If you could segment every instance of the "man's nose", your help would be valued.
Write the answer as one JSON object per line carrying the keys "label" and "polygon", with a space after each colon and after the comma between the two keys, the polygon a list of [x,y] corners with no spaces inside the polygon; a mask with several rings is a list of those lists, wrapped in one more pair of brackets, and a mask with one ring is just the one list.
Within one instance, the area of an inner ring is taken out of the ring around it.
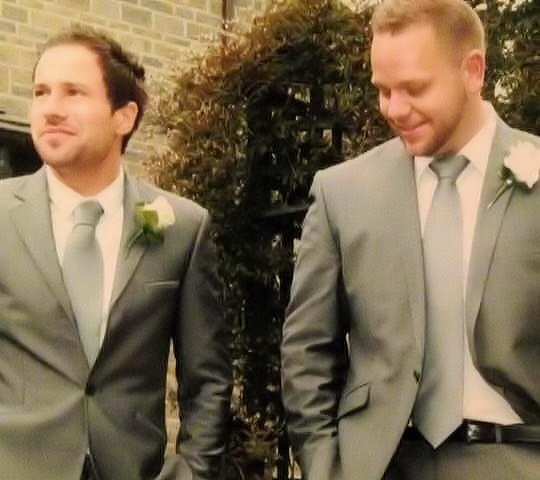
{"label": "man's nose", "polygon": [[60,95],[54,94],[52,93],[41,99],[40,98],[41,110],[44,116],[48,119],[60,119],[66,117],[66,112],[65,103]]}
{"label": "man's nose", "polygon": [[397,92],[391,94],[387,102],[386,109],[386,115],[389,119],[394,120],[399,120],[405,117],[410,113],[411,107],[409,102],[403,95]]}

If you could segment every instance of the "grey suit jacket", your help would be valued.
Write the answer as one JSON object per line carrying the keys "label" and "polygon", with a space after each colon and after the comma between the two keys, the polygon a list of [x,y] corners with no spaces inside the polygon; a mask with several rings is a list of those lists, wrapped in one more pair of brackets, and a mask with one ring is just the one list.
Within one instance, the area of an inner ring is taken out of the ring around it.
{"label": "grey suit jacket", "polygon": [[[229,408],[230,372],[226,331],[218,299],[220,287],[215,268],[215,253],[208,236],[208,213],[194,203],[131,178],[126,177],[123,235],[106,334],[96,363],[89,369],[78,335],[75,320],[63,282],[53,239],[45,174],[43,169],[34,174],[0,182],[0,223],[2,227],[0,255],[0,478],[8,480],[76,480],[80,475],[85,452],[91,450],[99,480],[190,478],[190,468],[196,478],[216,478],[221,455],[224,451]],[[174,209],[176,223],[165,231],[164,243],[160,245],[135,244],[129,251],[124,247],[135,230],[134,207],[137,201],[151,201],[163,194]],[[182,418],[178,455],[163,465],[166,436],[164,422],[165,383],[169,346],[172,338],[176,355]]]}
{"label": "grey suit jacket", "polygon": [[[422,369],[425,321],[425,308],[422,248],[413,163],[400,141],[394,139],[354,159],[320,172],[315,177],[311,192],[313,200],[305,219],[283,335],[282,354],[283,393],[291,442],[308,480],[380,480],[405,430],[414,404]],[[502,394],[526,422],[540,422],[540,193],[540,184],[527,191],[515,187],[507,191],[488,209],[500,182],[497,173],[510,147],[521,139],[540,145],[539,138],[511,129],[499,120],[482,194],[471,258],[466,305],[466,322],[474,362],[485,379]]]}

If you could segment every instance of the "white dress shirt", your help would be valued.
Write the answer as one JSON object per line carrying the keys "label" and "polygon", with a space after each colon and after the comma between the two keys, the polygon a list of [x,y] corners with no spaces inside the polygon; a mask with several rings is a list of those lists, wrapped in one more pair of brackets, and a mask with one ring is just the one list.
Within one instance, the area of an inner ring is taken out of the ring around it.
{"label": "white dress shirt", "polygon": [[93,200],[100,202],[104,212],[96,227],[96,238],[101,249],[103,258],[104,273],[103,286],[104,286],[102,316],[100,336],[102,342],[105,334],[120,245],[123,223],[123,215],[124,173],[122,168],[114,182],[96,195],[89,197],[84,197],[61,182],[47,166],[46,171],[48,183],[52,226],[58,258],[61,266],[63,263],[63,259],[66,243],[74,225],[73,211],[82,201]]}
{"label": "white dress shirt", "polygon": [[[464,290],[465,295],[472,246],[481,193],[488,162],[489,154],[495,133],[496,125],[496,115],[492,106],[486,103],[487,121],[481,129],[458,153],[468,157],[469,163],[458,179],[456,183],[462,206],[463,220]],[[463,418],[502,424],[521,423],[522,421],[505,399],[485,381],[473,363],[467,338],[465,338],[464,387],[463,412]],[[428,167],[433,158],[429,157],[415,157],[415,173],[422,233],[437,183],[437,178],[434,172]]]}

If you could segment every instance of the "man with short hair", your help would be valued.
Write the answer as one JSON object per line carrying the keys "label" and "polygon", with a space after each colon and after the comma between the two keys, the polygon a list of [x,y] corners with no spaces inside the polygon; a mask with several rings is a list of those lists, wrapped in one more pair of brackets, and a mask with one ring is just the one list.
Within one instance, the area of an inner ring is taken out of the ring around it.
{"label": "man with short hair", "polygon": [[[3,226],[0,256],[0,478],[18,480],[75,480],[218,479],[227,437],[231,374],[225,325],[219,300],[221,286],[216,271],[216,255],[209,236],[209,216],[206,210],[192,202],[135,179],[123,170],[120,158],[143,113],[147,98],[144,86],[144,68],[112,38],[93,30],[76,28],[50,39],[43,49],[33,72],[33,95],[30,112],[31,136],[44,165],[36,174],[0,181],[1,222]],[[164,460],[166,442],[165,417],[166,376],[170,341],[174,347],[182,417],[177,454]]]}
{"label": "man with short hair", "polygon": [[311,189],[312,202],[305,218],[283,334],[282,355],[283,396],[293,448],[307,480],[479,480],[538,479],[540,468],[540,256],[540,139],[509,127],[482,98],[485,70],[485,44],[483,27],[477,13],[463,0],[383,0],[375,9],[372,20],[371,79],[379,93],[379,110],[398,136],[359,157],[317,173]]}

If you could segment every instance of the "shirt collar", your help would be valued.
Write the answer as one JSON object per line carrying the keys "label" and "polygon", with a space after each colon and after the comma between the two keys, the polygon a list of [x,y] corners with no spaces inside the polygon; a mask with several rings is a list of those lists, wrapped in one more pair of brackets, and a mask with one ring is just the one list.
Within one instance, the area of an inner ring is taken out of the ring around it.
{"label": "shirt collar", "polygon": [[104,211],[104,215],[111,214],[123,205],[124,181],[125,173],[121,167],[119,173],[115,180],[104,189],[95,195],[87,197],[81,195],[66,185],[58,179],[49,166],[45,168],[47,178],[49,193],[49,197],[53,208],[62,215],[69,216],[71,215],[75,207],[79,205],[82,201],[91,200],[95,200],[99,202]]}
{"label": "shirt collar", "polygon": [[[482,127],[458,153],[459,154],[466,156],[472,166],[484,177],[486,171],[492,143],[495,135],[496,125],[496,114],[493,106],[489,103],[485,101],[484,106],[486,114],[486,121]],[[417,183],[433,159],[433,157],[419,156],[414,157],[415,167],[415,174]]]}

